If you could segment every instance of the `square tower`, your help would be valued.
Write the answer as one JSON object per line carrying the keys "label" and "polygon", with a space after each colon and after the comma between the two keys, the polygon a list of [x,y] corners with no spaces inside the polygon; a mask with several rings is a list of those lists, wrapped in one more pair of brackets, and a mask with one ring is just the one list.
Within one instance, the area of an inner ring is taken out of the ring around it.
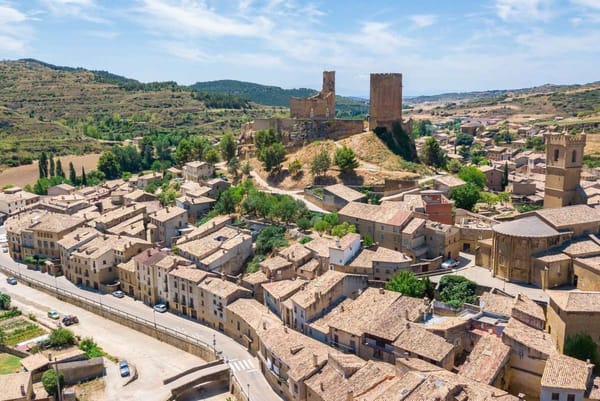
{"label": "square tower", "polygon": [[386,127],[390,132],[394,123],[402,123],[402,73],[374,73],[370,75],[370,113],[369,124],[371,131],[377,127]]}
{"label": "square tower", "polygon": [[584,149],[586,142],[586,137],[585,133],[574,135],[565,133],[559,134],[549,134],[545,135],[546,152],[546,170],[545,185],[544,208],[553,208],[586,203],[585,194],[579,184],[582,166]]}

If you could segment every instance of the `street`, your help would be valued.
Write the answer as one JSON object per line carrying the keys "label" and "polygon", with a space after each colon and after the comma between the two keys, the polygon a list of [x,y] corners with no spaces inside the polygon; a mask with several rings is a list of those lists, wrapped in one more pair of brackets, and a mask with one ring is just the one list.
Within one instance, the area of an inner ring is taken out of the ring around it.
{"label": "street", "polygon": [[[260,394],[260,400],[271,401],[280,401],[281,399],[273,390],[258,369],[258,359],[252,356],[245,347],[223,334],[192,320],[169,313],[155,313],[152,308],[129,297],[118,299],[109,294],[102,294],[79,288],[64,277],[54,277],[27,269],[25,265],[14,262],[7,253],[0,253],[0,265],[13,271],[15,277],[28,276],[51,286],[66,290],[85,298],[156,323],[196,338],[212,346],[214,342],[216,348],[230,364],[233,373],[246,392],[250,388],[251,400],[254,400],[253,394]],[[26,302],[38,304],[44,314],[50,309],[55,309],[61,313],[76,313],[82,322],[79,326],[84,327],[84,321],[98,319],[97,324],[81,335],[98,337],[100,333],[108,332],[106,344],[98,338],[98,342],[109,354],[126,357],[133,363],[140,366],[140,377],[148,370],[155,370],[150,364],[150,360],[165,369],[171,369],[176,373],[185,369],[182,364],[190,355],[165,344],[172,352],[152,354],[154,346],[149,346],[150,343],[140,344],[138,357],[128,357],[127,350],[132,342],[119,337],[121,333],[132,332],[123,338],[135,339],[143,337],[147,338],[157,345],[163,344],[154,339],[59,300],[41,291],[30,288],[20,282],[15,286],[6,285],[5,274],[0,274],[2,282],[1,286],[11,294],[19,295]],[[200,359],[196,357],[196,363],[202,363]],[[179,353],[187,356],[178,358]],[[149,390],[149,395],[157,394]],[[131,354],[137,355],[134,349]],[[139,357],[142,363],[136,362]],[[114,349],[110,347],[123,347]]]}

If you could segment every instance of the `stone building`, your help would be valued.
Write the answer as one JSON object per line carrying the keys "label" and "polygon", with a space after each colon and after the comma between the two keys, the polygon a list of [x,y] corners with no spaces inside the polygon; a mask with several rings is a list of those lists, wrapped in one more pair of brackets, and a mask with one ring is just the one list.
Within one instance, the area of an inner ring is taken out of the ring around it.
{"label": "stone building", "polygon": [[546,148],[546,173],[544,203],[544,208],[553,208],[578,204],[584,204],[587,202],[585,194],[583,190],[579,184],[580,180],[586,137],[585,133],[576,135],[563,134],[548,134],[545,136]]}
{"label": "stone building", "polygon": [[394,123],[402,124],[402,74],[398,73],[380,74],[374,73],[370,75],[370,108],[369,125],[372,130],[378,127],[384,127],[390,132]]}
{"label": "stone building", "polygon": [[322,90],[316,95],[306,98],[290,98],[290,114],[292,118],[305,119],[323,119],[327,120],[334,119],[335,115],[335,71],[323,71],[323,81]]}

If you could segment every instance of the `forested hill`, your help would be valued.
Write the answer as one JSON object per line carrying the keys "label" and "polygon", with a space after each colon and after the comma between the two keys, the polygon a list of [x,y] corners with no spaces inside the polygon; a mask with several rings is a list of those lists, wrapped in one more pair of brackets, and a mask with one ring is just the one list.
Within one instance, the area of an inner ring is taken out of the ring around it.
{"label": "forested hill", "polygon": [[[232,80],[217,80],[219,81],[197,82],[189,87],[199,92],[212,93],[227,94],[249,99],[255,103],[268,106],[274,106],[289,107],[289,101],[290,97],[309,97],[319,92],[310,88],[289,89],[285,89],[275,86],[270,86],[247,82]],[[368,113],[368,106],[367,102],[348,97],[336,96],[336,116],[339,118],[362,117]]]}

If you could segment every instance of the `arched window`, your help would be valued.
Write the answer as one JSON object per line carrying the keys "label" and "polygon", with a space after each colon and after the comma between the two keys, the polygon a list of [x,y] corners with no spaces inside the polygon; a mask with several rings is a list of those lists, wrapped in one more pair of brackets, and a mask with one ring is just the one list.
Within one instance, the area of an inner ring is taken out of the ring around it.
{"label": "arched window", "polygon": [[575,163],[577,158],[577,154],[576,150],[573,150],[572,155],[572,163]]}
{"label": "arched window", "polygon": [[559,151],[560,150],[556,149],[554,151],[554,161],[558,161],[559,157]]}

